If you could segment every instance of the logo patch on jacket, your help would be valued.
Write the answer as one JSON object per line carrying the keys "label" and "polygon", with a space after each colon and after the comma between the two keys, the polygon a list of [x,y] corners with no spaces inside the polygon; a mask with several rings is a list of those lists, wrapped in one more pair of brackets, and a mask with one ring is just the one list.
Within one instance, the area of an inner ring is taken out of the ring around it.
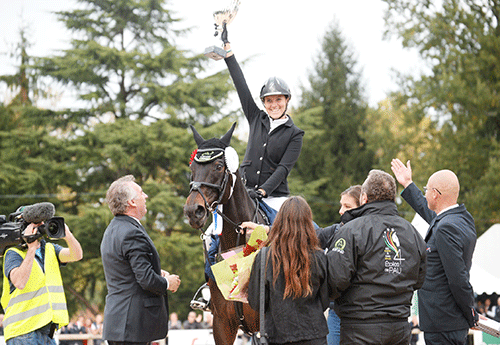
{"label": "logo patch on jacket", "polygon": [[395,230],[391,228],[386,228],[384,235],[385,246],[384,252],[385,256],[384,265],[385,266],[384,270],[386,273],[397,274],[401,274],[402,270],[402,264],[405,259],[402,256],[402,252],[400,246],[400,242]]}
{"label": "logo patch on jacket", "polygon": [[334,247],[332,250],[333,251],[340,252],[338,253],[344,254],[344,249],[346,245],[346,243],[345,239],[341,238],[335,242]]}

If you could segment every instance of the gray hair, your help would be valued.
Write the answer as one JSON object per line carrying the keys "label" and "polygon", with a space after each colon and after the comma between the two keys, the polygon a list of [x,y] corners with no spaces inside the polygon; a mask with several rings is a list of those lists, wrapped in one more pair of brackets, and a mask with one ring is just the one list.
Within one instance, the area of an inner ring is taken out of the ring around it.
{"label": "gray hair", "polygon": [[132,175],[127,175],[118,179],[111,184],[106,194],[106,200],[111,211],[115,216],[119,214],[125,214],[127,210],[128,206],[128,201],[136,197],[136,192],[132,186],[130,182],[135,182],[135,177]]}
{"label": "gray hair", "polygon": [[387,173],[381,170],[374,169],[369,172],[367,179],[363,183],[361,192],[367,194],[367,202],[378,201],[384,201],[386,200],[394,202],[396,197],[396,183],[394,177]]}

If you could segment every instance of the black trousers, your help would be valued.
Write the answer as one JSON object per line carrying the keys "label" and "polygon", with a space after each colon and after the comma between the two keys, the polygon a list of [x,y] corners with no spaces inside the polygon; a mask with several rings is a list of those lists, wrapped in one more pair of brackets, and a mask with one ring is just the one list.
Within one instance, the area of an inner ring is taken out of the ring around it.
{"label": "black trousers", "polygon": [[411,331],[410,324],[406,321],[399,321],[397,322],[373,323],[345,323],[341,322],[340,337],[340,345],[408,345]]}
{"label": "black trousers", "polygon": [[468,329],[464,330],[460,330],[447,332],[424,332],[424,338],[426,345],[466,345],[467,341]]}
{"label": "black trousers", "polygon": [[307,340],[295,342],[285,343],[281,343],[277,344],[273,343],[269,343],[269,345],[327,345],[327,341],[326,337],[322,338],[310,340]]}

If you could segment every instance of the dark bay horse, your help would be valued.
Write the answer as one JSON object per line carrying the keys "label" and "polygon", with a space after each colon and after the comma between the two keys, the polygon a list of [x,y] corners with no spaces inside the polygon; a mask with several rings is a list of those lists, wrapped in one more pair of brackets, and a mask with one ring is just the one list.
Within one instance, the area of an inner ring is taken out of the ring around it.
{"label": "dark bay horse", "polygon": [[[263,224],[262,218],[256,210],[256,206],[254,202],[249,196],[237,170],[237,162],[234,161],[236,152],[229,145],[235,127],[234,123],[230,130],[219,139],[214,138],[206,140],[191,126],[198,149],[193,155],[193,159],[190,165],[192,176],[191,189],[184,207],[184,212],[191,226],[196,229],[201,229],[210,218],[210,213],[214,211],[218,205],[222,205],[222,212],[223,226],[220,238],[220,251],[225,251],[245,243],[245,236],[238,234],[241,222],[252,220]],[[257,332],[259,328],[259,314],[246,303],[229,301],[224,298],[217,286],[215,281],[208,279],[211,295],[211,308],[213,315],[213,329],[215,344],[220,345],[230,345],[234,343],[238,328],[241,325],[245,331],[250,333]]]}

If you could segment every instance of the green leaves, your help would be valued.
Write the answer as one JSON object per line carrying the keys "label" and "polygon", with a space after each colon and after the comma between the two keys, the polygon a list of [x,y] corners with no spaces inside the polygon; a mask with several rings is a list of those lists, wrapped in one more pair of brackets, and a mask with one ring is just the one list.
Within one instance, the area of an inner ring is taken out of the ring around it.
{"label": "green leaves", "polygon": [[[401,90],[407,100],[402,105],[406,113],[410,113],[419,118],[426,117],[432,120],[437,131],[432,136],[421,168],[428,173],[443,168],[450,169],[457,173],[461,183],[461,195],[460,202],[465,202],[473,216],[480,214],[482,219],[477,222],[479,234],[494,223],[482,215],[489,214],[497,214],[495,208],[480,206],[477,200],[479,195],[484,195],[483,186],[487,178],[489,183],[499,183],[498,179],[491,175],[491,165],[495,163],[496,148],[500,133],[499,97],[500,93],[500,33],[498,29],[500,2],[496,1],[447,0],[440,3],[408,0],[384,0],[389,6],[386,20],[389,28],[402,39],[405,46],[416,47],[430,68],[429,72],[417,78],[406,78],[407,89]],[[413,160],[418,158],[407,156]]]}
{"label": "green leaves", "polygon": [[[159,0],[80,0],[77,9],[57,14],[72,34],[71,46],[53,56],[33,58],[27,54],[29,45],[23,35],[19,53],[21,60],[18,74],[11,76],[1,76],[0,81],[20,92],[10,105],[0,105],[0,214],[10,214],[19,206],[44,201],[53,202],[58,214],[63,216],[84,249],[84,260],[69,265],[62,271],[71,312],[82,308],[103,309],[106,290],[99,250],[102,235],[112,216],[105,202],[105,191],[116,178],[132,173],[148,195],[148,212],[142,221],[162,254],[162,263],[168,270],[181,276],[184,286],[171,298],[171,307],[182,315],[187,315],[190,300],[196,289],[204,280],[203,253],[199,235],[184,220],[183,207],[189,188],[189,157],[196,145],[188,128],[188,124],[197,124],[199,131],[212,135],[226,132],[231,123],[225,118],[232,114],[222,112],[232,87],[227,72],[210,73],[205,70],[208,61],[202,56],[178,49],[174,39],[181,33],[173,30],[172,25],[176,20]],[[37,97],[50,94],[57,85],[78,97],[66,110],[56,103],[48,110],[36,105]],[[234,139],[241,154],[245,147]]]}
{"label": "green leaves", "polygon": [[179,33],[170,28],[176,19],[172,18],[169,10],[164,8],[161,1],[152,0],[103,0],[99,1],[85,0],[80,2],[82,7],[73,11],[57,13],[60,18],[74,35],[70,48],[53,57],[38,59],[37,66],[39,73],[50,77],[75,91],[88,109],[87,120],[91,117],[99,119],[108,114],[112,114],[116,118],[132,118],[153,120],[159,118],[189,117],[207,124],[211,123],[226,101],[230,86],[227,73],[210,74],[205,71],[206,60],[175,48],[174,39]]}
{"label": "green leaves", "polygon": [[290,181],[293,191],[299,190],[311,204],[316,222],[323,226],[329,225],[339,220],[338,213],[339,194],[351,185],[362,183],[371,167],[373,155],[367,147],[361,134],[366,116],[367,106],[360,83],[361,78],[354,55],[342,36],[340,30],[336,25],[332,25],[323,38],[322,49],[315,62],[315,70],[309,74],[310,88],[302,87],[302,102],[294,117],[296,125],[305,131],[301,155],[290,176]]}

